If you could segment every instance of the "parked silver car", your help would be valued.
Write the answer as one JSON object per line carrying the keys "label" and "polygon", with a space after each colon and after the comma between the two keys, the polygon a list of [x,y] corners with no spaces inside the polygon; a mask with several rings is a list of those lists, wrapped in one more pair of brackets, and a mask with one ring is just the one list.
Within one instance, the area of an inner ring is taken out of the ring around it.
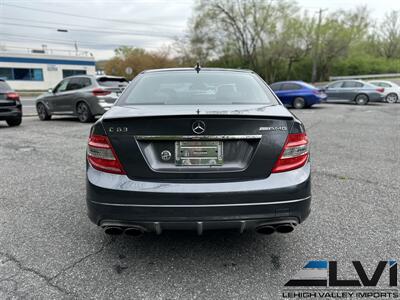
{"label": "parked silver car", "polygon": [[78,75],[65,78],[53,89],[49,89],[49,91],[36,99],[36,106],[38,114],[40,120],[49,120],[52,115],[74,115],[78,117],[80,122],[89,122],[93,120],[95,115],[101,115],[111,107],[128,84],[128,82],[124,77],[87,75]]}
{"label": "parked silver car", "polygon": [[378,102],[383,101],[385,96],[384,92],[384,88],[375,86],[369,83],[365,82],[361,80],[342,80],[340,81],[336,81],[329,84],[323,89],[328,96],[327,102],[331,100],[337,101],[341,100],[354,102],[359,105],[364,105],[370,102]]}
{"label": "parked silver car", "polygon": [[400,86],[395,83],[390,81],[378,80],[373,80],[368,82],[376,86],[378,86],[384,88],[385,92],[384,93],[386,102],[391,103],[396,103],[400,98]]}

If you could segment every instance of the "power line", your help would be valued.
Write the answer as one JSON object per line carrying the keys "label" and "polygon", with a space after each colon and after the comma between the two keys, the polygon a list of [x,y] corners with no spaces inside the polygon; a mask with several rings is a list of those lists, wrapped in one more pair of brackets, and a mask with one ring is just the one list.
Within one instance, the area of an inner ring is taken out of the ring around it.
{"label": "power line", "polygon": [[[42,24],[46,24],[57,25],[58,27],[57,29],[61,27],[66,27],[70,28],[70,26],[78,27],[79,30],[81,28],[86,29],[94,29],[97,31],[99,30],[99,26],[89,26],[85,24],[77,24],[65,23],[53,22],[38,20],[22,18],[9,17],[5,17],[3,16],[0,18],[16,21],[28,22],[32,22]],[[117,33],[121,32],[130,34],[133,32],[131,31],[116,30],[115,33]],[[168,34],[171,34],[172,37],[177,32],[167,31]],[[158,32],[154,31],[149,31],[147,32],[158,34]],[[113,32],[114,33],[114,29]]]}
{"label": "power line", "polygon": [[[39,37],[14,34],[4,33],[0,34],[2,35],[16,37],[19,39],[30,40],[35,41],[52,42],[60,44],[73,45],[74,41],[72,40],[54,39],[50,39],[46,38],[44,39]],[[87,41],[83,42],[79,42],[80,45],[93,45],[98,46],[113,47],[123,45],[124,43],[104,44],[92,41]]]}
{"label": "power line", "polygon": [[[42,46],[44,41],[45,42],[50,42],[55,45],[66,45],[73,46],[73,41],[68,42],[70,43],[64,42],[60,42],[51,40],[35,39],[27,38],[29,37],[23,38],[19,38],[9,37],[11,38],[4,39],[3,38],[1,42],[13,43],[17,43],[19,44],[21,42],[28,41],[32,43],[37,43],[41,45]],[[121,44],[103,44],[98,46],[102,48],[97,48],[93,46],[82,44],[79,43],[79,46],[84,46],[79,48],[86,50],[84,51],[95,50],[110,50],[112,51],[117,47],[121,46]],[[12,48],[25,49],[30,49],[35,47],[33,46],[28,47],[16,46],[12,45],[10,46],[0,44],[0,50],[2,47],[14,49]],[[68,52],[74,51],[76,50],[63,49],[53,48],[53,50]],[[160,48],[153,46],[145,46],[146,49],[152,49],[157,50]],[[134,45],[131,46],[135,47]]]}
{"label": "power line", "polygon": [[173,25],[164,24],[147,22],[140,21],[142,22],[127,20],[114,19],[106,18],[100,18],[75,14],[69,13],[50,10],[23,6],[13,4],[3,3],[2,2],[2,6],[14,7],[27,10],[31,10],[48,13],[62,15],[75,17],[79,18],[90,19],[109,22],[113,22],[124,23],[140,25],[156,26],[161,27],[167,27],[180,28],[179,26]]}
{"label": "power line", "polygon": [[[174,37],[173,35],[159,34],[152,32],[142,32],[134,31],[130,32],[116,31],[94,30],[79,29],[71,28],[66,28],[69,30],[79,32],[100,33],[117,34],[121,35],[140,36],[144,36],[161,37],[168,38],[172,39]],[[23,24],[8,22],[1,22],[0,25],[25,27],[47,29],[57,30],[60,28],[41,25],[35,25]]]}

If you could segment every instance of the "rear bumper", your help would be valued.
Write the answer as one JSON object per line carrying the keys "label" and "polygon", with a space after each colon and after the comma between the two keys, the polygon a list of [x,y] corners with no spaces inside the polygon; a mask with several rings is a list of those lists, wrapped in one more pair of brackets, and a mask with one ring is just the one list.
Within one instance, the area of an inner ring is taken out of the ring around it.
{"label": "rear bumper", "polygon": [[326,102],[327,98],[327,96],[325,95],[313,95],[308,98],[307,99],[307,104],[309,105],[320,104],[322,102]]}
{"label": "rear bumper", "polygon": [[369,95],[369,101],[372,102],[384,102],[385,98],[384,94],[379,94],[376,93]]}
{"label": "rear bumper", "polygon": [[16,118],[21,118],[22,116],[22,107],[20,106],[0,106],[0,120],[4,120]]}
{"label": "rear bumper", "polygon": [[319,96],[320,102],[326,102],[328,97],[325,93],[323,96]]}
{"label": "rear bumper", "polygon": [[303,222],[310,213],[311,195],[310,163],[307,163],[303,168],[287,172],[272,174],[267,179],[235,182],[201,183],[174,183],[134,181],[125,176],[105,173],[97,171],[89,165],[87,172],[87,200],[88,214],[91,221],[100,226],[123,226],[138,225],[149,231],[159,231],[165,229],[189,229],[198,230],[200,223],[202,228],[206,229],[231,228],[250,229],[266,223],[290,222],[295,224]]}
{"label": "rear bumper", "polygon": [[[106,101],[107,100],[101,99],[99,96],[93,103],[92,108],[91,106],[91,111],[93,115],[101,115],[108,111],[114,104],[114,102],[111,103]],[[117,100],[116,98],[115,100]]]}

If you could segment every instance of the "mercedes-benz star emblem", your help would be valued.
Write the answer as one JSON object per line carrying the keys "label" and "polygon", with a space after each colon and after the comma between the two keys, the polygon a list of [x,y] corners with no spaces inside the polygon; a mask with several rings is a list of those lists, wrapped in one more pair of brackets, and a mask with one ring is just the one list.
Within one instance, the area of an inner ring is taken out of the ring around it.
{"label": "mercedes-benz star emblem", "polygon": [[171,152],[167,150],[163,150],[161,153],[161,157],[163,161],[167,161],[171,159]]}
{"label": "mercedes-benz star emblem", "polygon": [[198,120],[196,121],[192,124],[192,128],[193,132],[197,134],[201,134],[205,132],[206,127],[205,123],[202,121]]}

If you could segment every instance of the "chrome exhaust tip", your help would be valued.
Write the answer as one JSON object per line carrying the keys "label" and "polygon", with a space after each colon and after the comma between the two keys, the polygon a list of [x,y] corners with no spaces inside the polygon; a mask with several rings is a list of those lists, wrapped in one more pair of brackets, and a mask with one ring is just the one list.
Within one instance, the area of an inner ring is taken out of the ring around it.
{"label": "chrome exhaust tip", "polygon": [[128,236],[137,237],[139,237],[143,235],[145,231],[142,227],[134,226],[132,227],[128,227],[124,230],[124,234]]}
{"label": "chrome exhaust tip", "polygon": [[261,225],[256,228],[256,232],[260,234],[269,235],[275,232],[275,228],[273,226],[267,225]]}
{"label": "chrome exhaust tip", "polygon": [[293,225],[288,223],[289,224],[283,224],[279,225],[276,227],[276,231],[280,233],[289,233],[293,231],[294,230],[294,226]]}
{"label": "chrome exhaust tip", "polygon": [[121,235],[123,233],[123,229],[121,227],[113,226],[107,226],[105,227],[104,228],[104,232],[109,235]]}

